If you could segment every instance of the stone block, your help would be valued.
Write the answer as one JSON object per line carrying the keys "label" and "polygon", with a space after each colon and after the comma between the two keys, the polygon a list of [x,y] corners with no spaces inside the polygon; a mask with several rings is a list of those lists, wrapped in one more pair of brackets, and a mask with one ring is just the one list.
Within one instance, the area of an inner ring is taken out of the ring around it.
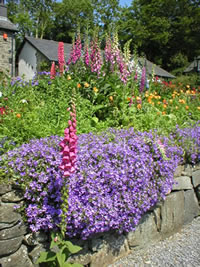
{"label": "stone block", "polygon": [[182,176],[192,176],[192,169],[191,165],[187,164],[184,166],[184,171],[182,172]]}
{"label": "stone block", "polygon": [[33,263],[34,265],[34,267],[37,266],[36,263],[36,262],[40,255],[40,252],[45,251],[47,251],[49,249],[47,244],[40,244],[38,245],[32,249],[33,250],[29,253],[28,254],[28,255]]}
{"label": "stone block", "polygon": [[174,173],[174,177],[176,177],[181,176],[181,175],[184,170],[184,166],[183,165],[179,165],[179,167],[178,165]]}
{"label": "stone block", "polygon": [[[158,210],[160,209],[157,209],[157,213],[155,212],[148,213],[144,215],[143,216],[140,222],[136,227],[136,230],[131,232],[127,234],[127,238],[128,244],[131,249],[139,249],[148,245],[148,244],[154,242],[152,241],[160,240],[161,237],[159,233],[159,220],[160,216],[157,214],[159,214]],[[158,215],[158,219],[157,217]]]}
{"label": "stone block", "polygon": [[2,196],[2,202],[10,203],[14,203],[22,201],[24,198],[24,193],[22,191],[17,190],[9,192]]}
{"label": "stone block", "polygon": [[0,266],[5,267],[34,267],[34,266],[31,261],[29,257],[28,258],[28,254],[26,246],[22,245],[15,253],[7,257],[4,257],[0,259]]}
{"label": "stone block", "polygon": [[173,186],[172,190],[186,190],[191,189],[193,188],[190,177],[186,176],[181,176],[179,177],[178,177],[174,179],[175,183]]}
{"label": "stone block", "polygon": [[194,171],[192,174],[192,180],[193,186],[196,188],[199,184],[200,186],[200,170],[196,170],[198,171]]}
{"label": "stone block", "polygon": [[195,194],[194,190],[188,190],[184,192],[184,224],[190,223],[194,218],[200,214],[200,209],[198,203],[198,201]]}
{"label": "stone block", "polygon": [[177,231],[182,227],[184,220],[184,194],[183,190],[178,192],[173,192],[169,195],[168,195],[163,203],[162,202],[161,209],[160,217],[161,219],[161,232],[162,238],[164,238]]}
{"label": "stone block", "polygon": [[15,238],[6,240],[0,240],[0,258],[4,256],[6,256],[12,254],[18,250],[22,243],[23,238],[22,236],[20,237]]}
{"label": "stone block", "polygon": [[92,254],[90,265],[90,267],[102,267],[107,266],[112,263],[117,259],[117,258],[122,257],[127,255],[129,251],[128,245],[125,235],[109,234],[105,236],[104,241],[103,247],[97,252]]}
{"label": "stone block", "polygon": [[0,184],[0,196],[5,194],[11,191],[12,191],[12,189],[11,185]]}
{"label": "stone block", "polygon": [[27,233],[28,229],[27,228],[23,222],[20,222],[18,223],[12,227],[11,228],[7,228],[2,230],[0,230],[0,240],[10,239],[15,238],[21,236],[23,236]]}
{"label": "stone block", "polygon": [[14,211],[13,205],[5,204],[7,205],[4,205],[0,206],[0,229],[4,229],[5,228],[10,227],[14,224],[15,224],[19,221],[21,221],[21,215],[18,213]]}

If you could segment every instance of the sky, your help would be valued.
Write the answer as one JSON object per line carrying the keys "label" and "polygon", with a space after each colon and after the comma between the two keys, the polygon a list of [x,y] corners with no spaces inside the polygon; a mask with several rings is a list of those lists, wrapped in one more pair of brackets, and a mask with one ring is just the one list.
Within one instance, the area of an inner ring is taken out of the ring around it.
{"label": "sky", "polygon": [[[123,7],[124,6],[130,6],[130,5],[132,1],[133,0],[121,0],[119,1],[121,6]],[[61,2],[61,0],[57,0],[57,2]]]}
{"label": "sky", "polygon": [[132,1],[133,0],[120,0],[120,5],[122,6],[126,6],[124,5],[130,6],[130,5]]}

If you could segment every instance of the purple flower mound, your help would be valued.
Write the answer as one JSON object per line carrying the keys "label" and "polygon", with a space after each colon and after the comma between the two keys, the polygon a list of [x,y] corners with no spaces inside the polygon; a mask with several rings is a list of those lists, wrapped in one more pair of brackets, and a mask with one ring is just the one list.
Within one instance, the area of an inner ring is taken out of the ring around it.
{"label": "purple flower mound", "polygon": [[[174,181],[173,174],[177,166],[183,158],[183,150],[180,146],[176,146],[173,138],[160,137],[153,133],[137,133],[131,128],[127,130],[116,130],[112,129],[100,135],[87,134],[83,134],[78,137],[78,150],[76,170],[66,181],[69,187],[69,195],[68,200],[69,208],[67,214],[67,227],[66,232],[69,237],[77,237],[86,239],[94,234],[111,230],[115,230],[119,232],[128,232],[135,229],[142,215],[160,200],[165,198],[166,194],[172,187]],[[54,136],[38,140],[32,140],[29,144],[25,144],[20,147],[5,154],[0,159],[0,173],[4,173],[8,177],[14,177],[17,183],[24,185],[25,193],[25,215],[32,231],[45,230],[56,228],[60,221],[61,209],[61,195],[60,193],[63,181],[63,173],[58,167],[61,162],[61,156],[59,152],[59,143],[62,138]],[[195,142],[199,142],[198,136],[200,130],[197,126],[193,131],[198,133],[193,135]]]}
{"label": "purple flower mound", "polygon": [[176,141],[178,145],[184,148],[184,157],[185,161],[194,164],[200,161],[200,120],[193,125],[193,127],[189,127],[187,128],[181,129],[177,126],[175,133],[172,134],[172,138]]}

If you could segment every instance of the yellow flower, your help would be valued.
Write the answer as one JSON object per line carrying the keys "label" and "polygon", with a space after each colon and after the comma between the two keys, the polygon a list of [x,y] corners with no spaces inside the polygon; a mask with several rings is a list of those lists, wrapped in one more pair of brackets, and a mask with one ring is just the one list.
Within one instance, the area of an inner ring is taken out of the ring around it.
{"label": "yellow flower", "polygon": [[86,87],[87,89],[90,85],[86,82],[84,84],[85,89]]}
{"label": "yellow flower", "polygon": [[167,106],[165,103],[163,106],[164,109],[168,107]]}
{"label": "yellow flower", "polygon": [[69,75],[67,75],[67,80],[71,80],[71,76]]}
{"label": "yellow flower", "polygon": [[139,109],[141,109],[142,105],[141,107],[141,104],[138,104],[137,107]]}
{"label": "yellow flower", "polygon": [[175,107],[177,111],[178,107],[178,106]]}
{"label": "yellow flower", "polygon": [[199,110],[200,112],[200,106],[196,108]]}
{"label": "yellow flower", "polygon": [[113,96],[109,96],[109,99],[112,103],[113,101]]}
{"label": "yellow flower", "polygon": [[171,99],[168,101],[171,103],[173,103],[173,100]]}
{"label": "yellow flower", "polygon": [[93,90],[96,94],[98,92],[98,88],[94,87],[93,86]]}
{"label": "yellow flower", "polygon": [[161,102],[159,100],[157,104],[159,104],[160,106]]}
{"label": "yellow flower", "polygon": [[188,85],[185,87],[189,89],[190,87],[190,85]]}
{"label": "yellow flower", "polygon": [[179,103],[184,104],[185,104],[185,100],[183,99],[179,99]]}

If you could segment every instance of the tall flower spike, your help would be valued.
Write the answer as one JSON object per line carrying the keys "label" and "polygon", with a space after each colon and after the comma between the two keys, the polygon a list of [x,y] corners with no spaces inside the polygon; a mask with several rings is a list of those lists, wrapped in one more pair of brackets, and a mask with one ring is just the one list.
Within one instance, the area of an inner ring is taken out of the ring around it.
{"label": "tall flower spike", "polygon": [[63,74],[64,70],[65,61],[64,58],[64,44],[63,42],[59,42],[58,47],[58,59],[60,74]]}
{"label": "tall flower spike", "polygon": [[146,80],[146,68],[144,67],[143,66],[142,73],[140,87],[140,89],[139,90],[141,94],[144,90],[144,88]]}
{"label": "tall flower spike", "polygon": [[[61,151],[62,159],[61,165],[59,166],[62,171],[63,169],[64,173],[64,177],[69,177],[75,170],[75,165],[77,157],[77,138],[78,140],[76,133],[76,110],[75,105],[73,102],[71,106],[72,112],[70,112],[70,119],[68,122],[68,127],[65,129],[64,134],[64,140],[60,142]],[[67,109],[68,111],[70,110],[68,109]]]}
{"label": "tall flower spike", "polygon": [[52,62],[50,73],[50,79],[55,79],[56,74],[55,63],[56,62]]}

